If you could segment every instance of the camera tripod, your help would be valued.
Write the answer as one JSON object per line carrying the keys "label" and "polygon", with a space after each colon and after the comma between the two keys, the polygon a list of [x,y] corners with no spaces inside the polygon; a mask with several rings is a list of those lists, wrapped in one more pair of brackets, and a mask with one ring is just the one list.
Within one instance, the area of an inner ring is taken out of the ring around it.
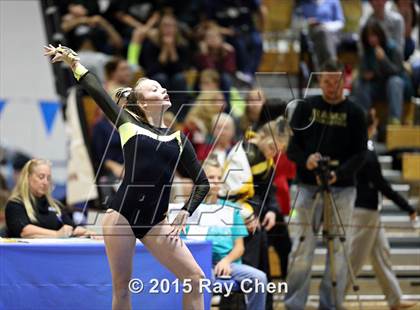
{"label": "camera tripod", "polygon": [[[338,299],[337,292],[337,273],[334,246],[334,239],[337,237],[341,244],[349,275],[353,290],[357,295],[357,300],[359,305],[359,309],[361,309],[360,297],[358,293],[359,287],[356,283],[356,279],[350,261],[348,250],[345,244],[346,240],[346,232],[329,184],[330,175],[330,171],[328,167],[328,159],[323,159],[318,162],[318,168],[316,172],[317,180],[319,186],[313,197],[313,202],[310,210],[313,212],[312,219],[307,219],[307,223],[311,223],[312,231],[315,236],[318,232],[322,222],[322,234],[327,250],[327,254],[329,259],[330,277],[332,288],[332,299],[334,308],[339,309],[337,306]],[[296,252],[299,252],[299,250],[305,240],[305,236],[308,230],[309,225],[305,225],[302,234],[299,238],[299,244]],[[322,207],[322,212],[316,213],[315,209],[322,198],[323,202]],[[296,257],[293,255],[289,270],[293,269]],[[299,192],[295,199],[292,209],[292,215],[295,208]],[[291,219],[290,216],[289,225]]]}

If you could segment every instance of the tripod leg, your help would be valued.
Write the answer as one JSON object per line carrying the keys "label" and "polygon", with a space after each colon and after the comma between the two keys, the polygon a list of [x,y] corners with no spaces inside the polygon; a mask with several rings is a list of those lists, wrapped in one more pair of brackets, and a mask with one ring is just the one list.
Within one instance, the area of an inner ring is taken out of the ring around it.
{"label": "tripod leg", "polygon": [[[351,260],[349,255],[348,248],[346,248],[350,245],[345,243],[347,242],[346,237],[347,233],[338,209],[333,197],[331,193],[327,199],[329,200],[329,204],[332,208],[331,207],[331,211],[337,224],[336,225],[338,231],[337,235],[342,247],[345,260],[347,265],[348,273],[352,286],[353,290],[356,294],[359,307],[361,310],[361,303],[359,291],[359,286],[357,285],[356,276],[354,272]],[[344,295],[347,288],[344,286]],[[350,230],[350,227],[347,229]],[[341,229],[341,233],[339,232]]]}
{"label": "tripod leg", "polygon": [[337,281],[335,256],[334,245],[334,237],[332,213],[331,202],[331,196],[328,192],[324,192],[324,217],[323,232],[323,236],[327,246],[329,261],[329,269],[331,281],[332,289],[332,304],[336,309],[338,300],[337,295]]}

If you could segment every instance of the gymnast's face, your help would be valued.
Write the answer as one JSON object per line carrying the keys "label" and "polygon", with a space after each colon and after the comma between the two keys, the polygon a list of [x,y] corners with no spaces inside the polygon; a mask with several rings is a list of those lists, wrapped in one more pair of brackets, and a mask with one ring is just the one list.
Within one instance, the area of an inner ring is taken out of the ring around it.
{"label": "gymnast's face", "polygon": [[49,165],[45,164],[37,164],[33,169],[33,170],[29,175],[28,179],[30,192],[36,197],[41,197],[47,194],[50,188],[51,184],[51,169]]}
{"label": "gymnast's face", "polygon": [[170,99],[166,89],[161,86],[156,80],[147,79],[142,81],[137,85],[136,89],[140,94],[140,104],[143,109],[147,112],[152,113],[161,113],[167,110],[171,105]]}

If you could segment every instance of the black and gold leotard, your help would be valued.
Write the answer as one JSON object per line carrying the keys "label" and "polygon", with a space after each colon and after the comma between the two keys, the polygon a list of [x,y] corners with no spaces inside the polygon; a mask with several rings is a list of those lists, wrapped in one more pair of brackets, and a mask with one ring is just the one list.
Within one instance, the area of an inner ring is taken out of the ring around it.
{"label": "black and gold leotard", "polygon": [[121,108],[110,98],[94,75],[86,70],[80,76],[76,76],[83,87],[95,101],[118,130],[120,134],[124,157],[125,174],[121,185],[108,206],[119,212],[128,220],[136,237],[141,238],[155,225],[164,219],[168,208],[170,191],[174,175],[177,169],[184,175],[190,176],[194,183],[193,192],[183,208],[192,214],[205,197],[209,189],[209,184],[206,176],[196,157],[194,150],[187,137],[179,131],[169,132],[168,128],[158,128],[136,119],[128,112]]}

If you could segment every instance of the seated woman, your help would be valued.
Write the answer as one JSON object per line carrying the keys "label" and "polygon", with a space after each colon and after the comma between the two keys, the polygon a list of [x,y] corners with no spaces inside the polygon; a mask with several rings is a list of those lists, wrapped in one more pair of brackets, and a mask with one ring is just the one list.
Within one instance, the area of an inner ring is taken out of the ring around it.
{"label": "seated woman", "polygon": [[49,161],[41,159],[33,159],[28,162],[24,166],[18,180],[6,205],[5,214],[8,237],[23,238],[56,238],[79,237],[88,237],[95,234],[80,226],[74,227],[73,222],[60,205],[58,201],[54,200],[51,195],[51,165]]}
{"label": "seated woman", "polygon": [[255,286],[257,281],[265,286],[267,285],[267,278],[265,273],[253,267],[242,263],[241,258],[245,250],[244,245],[244,238],[249,234],[240,214],[240,206],[230,202],[218,199],[218,194],[222,180],[222,169],[217,159],[216,155],[210,155],[203,164],[203,168],[209,180],[210,186],[210,190],[204,203],[200,205],[195,214],[189,221],[190,223],[187,227],[187,237],[193,239],[203,239],[212,241],[212,260],[214,268],[214,273],[216,277],[230,277],[234,280],[240,283],[244,280],[243,285],[250,284],[252,288],[247,295],[248,301],[245,309],[265,309],[266,297],[266,293],[265,289],[256,290]]}
{"label": "seated woman", "polygon": [[362,30],[361,38],[362,44],[362,56],[359,77],[355,84],[354,91],[358,103],[362,104],[367,111],[371,106],[373,100],[386,99],[389,106],[389,123],[399,124],[401,120],[402,110],[402,106],[404,99],[404,90],[409,97],[411,87],[410,83],[404,72],[402,56],[396,44],[388,38],[384,29],[376,20],[370,20]]}

